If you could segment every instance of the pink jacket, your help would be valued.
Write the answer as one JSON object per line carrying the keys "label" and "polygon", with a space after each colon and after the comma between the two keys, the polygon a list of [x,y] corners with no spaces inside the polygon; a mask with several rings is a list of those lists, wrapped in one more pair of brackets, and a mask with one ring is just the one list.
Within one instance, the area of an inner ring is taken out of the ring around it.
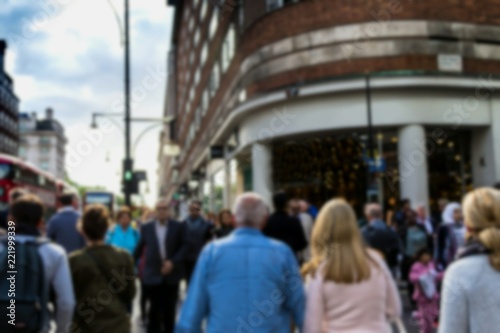
{"label": "pink jacket", "polygon": [[376,261],[378,268],[372,263],[372,273],[370,279],[357,284],[340,284],[330,281],[324,281],[320,268],[307,287],[307,302],[304,328],[303,333],[392,333],[387,319],[400,317],[402,312],[401,300],[397,288],[389,271],[383,259],[374,252],[370,251],[370,255]]}
{"label": "pink jacket", "polygon": [[[432,261],[425,265],[420,262],[414,263],[411,269],[409,278],[411,283],[415,284],[415,290],[413,295],[413,299],[418,302],[421,301],[429,301],[425,295],[422,291],[420,286],[419,279],[422,275],[426,274],[430,270],[436,271],[435,265]],[[441,280],[443,276],[443,272],[439,273],[436,272],[436,281]],[[438,299],[440,294],[436,293],[434,299]]]}

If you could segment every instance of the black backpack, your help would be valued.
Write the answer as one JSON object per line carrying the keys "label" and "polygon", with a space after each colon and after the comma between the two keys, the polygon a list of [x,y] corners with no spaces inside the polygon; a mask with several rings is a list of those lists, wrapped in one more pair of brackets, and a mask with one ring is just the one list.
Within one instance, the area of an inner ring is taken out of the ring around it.
{"label": "black backpack", "polygon": [[388,228],[388,227],[384,229],[376,228],[370,225],[367,225],[365,233],[366,241],[369,246],[383,253],[388,266],[390,267],[394,267],[398,265],[398,256],[401,250],[400,242],[399,238],[395,232]]}
{"label": "black backpack", "polygon": [[1,240],[4,247],[0,254],[0,332],[5,333],[27,333],[38,332],[42,330],[47,313],[48,291],[48,286],[46,282],[45,273],[43,262],[38,250],[40,245],[48,243],[48,239],[42,238],[38,238],[24,242],[15,242],[14,246],[10,245],[6,239]]}

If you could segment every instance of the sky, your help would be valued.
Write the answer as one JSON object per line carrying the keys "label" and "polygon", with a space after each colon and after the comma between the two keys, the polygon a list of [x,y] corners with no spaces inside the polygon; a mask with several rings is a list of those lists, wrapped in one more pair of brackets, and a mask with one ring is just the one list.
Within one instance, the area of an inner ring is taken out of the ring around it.
{"label": "sky", "polygon": [[[20,101],[20,112],[37,112],[39,118],[44,117],[46,107],[53,108],[55,117],[64,126],[68,140],[66,166],[70,178],[82,185],[100,185],[116,192],[120,191],[121,168],[124,154],[123,118],[98,118],[99,130],[90,130],[92,112],[123,112],[124,66],[120,27],[109,2],[110,1],[123,20],[123,0],[0,0],[0,39],[7,39],[6,70],[14,80],[14,90]],[[167,55],[171,34],[172,8],[168,7],[165,0],[130,0],[132,117],[162,117],[165,93]],[[147,170],[149,186],[142,185],[144,196],[138,199],[152,205],[157,195],[157,175],[160,126],[148,130],[136,146],[135,157],[135,170]],[[134,123],[132,127],[132,143],[142,131],[155,124]]]}

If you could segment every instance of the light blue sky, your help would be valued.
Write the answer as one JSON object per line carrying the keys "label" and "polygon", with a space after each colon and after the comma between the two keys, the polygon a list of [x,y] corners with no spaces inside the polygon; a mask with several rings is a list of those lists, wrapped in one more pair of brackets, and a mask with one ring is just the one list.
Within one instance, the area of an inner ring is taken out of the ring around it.
{"label": "light blue sky", "polygon": [[[7,72],[14,78],[15,91],[21,102],[20,110],[24,112],[36,111],[42,116],[45,109],[50,106],[54,109],[56,118],[65,126],[69,151],[89,150],[88,155],[68,161],[70,177],[80,183],[90,185],[103,185],[115,191],[120,189],[121,162],[123,158],[124,142],[121,130],[115,127],[113,131],[102,136],[94,134],[96,143],[89,146],[82,142],[87,139],[92,112],[120,112],[123,89],[123,49],[120,44],[120,31],[112,10],[107,1],[99,0],[3,0],[0,9],[0,39],[6,39],[9,45],[6,57]],[[131,0],[131,33],[132,89],[135,94],[133,116],[161,117],[164,101],[166,60],[171,31],[172,9],[166,6],[166,0]],[[147,170],[150,181],[150,194],[146,196],[146,201],[151,204],[157,193],[156,180],[159,130],[155,130],[148,133],[139,144],[136,156],[136,169]],[[133,139],[139,134],[145,125],[137,124],[133,126]],[[112,0],[121,15],[123,11],[123,0]],[[151,79],[151,72],[157,72],[160,82]]]}

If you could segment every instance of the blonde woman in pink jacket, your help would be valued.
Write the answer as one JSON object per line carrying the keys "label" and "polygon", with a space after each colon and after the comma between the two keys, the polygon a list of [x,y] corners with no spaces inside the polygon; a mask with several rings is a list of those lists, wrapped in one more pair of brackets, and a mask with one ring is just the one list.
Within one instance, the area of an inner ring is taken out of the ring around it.
{"label": "blonde woman in pink jacket", "polygon": [[355,213],[349,204],[342,199],[334,199],[325,204],[319,214],[313,230],[311,245],[312,249],[312,259],[304,265],[302,272],[307,282],[307,305],[303,333],[391,333],[390,321],[401,317],[402,308],[400,298],[396,286],[388,269],[381,255],[377,252],[365,248],[356,220]]}

